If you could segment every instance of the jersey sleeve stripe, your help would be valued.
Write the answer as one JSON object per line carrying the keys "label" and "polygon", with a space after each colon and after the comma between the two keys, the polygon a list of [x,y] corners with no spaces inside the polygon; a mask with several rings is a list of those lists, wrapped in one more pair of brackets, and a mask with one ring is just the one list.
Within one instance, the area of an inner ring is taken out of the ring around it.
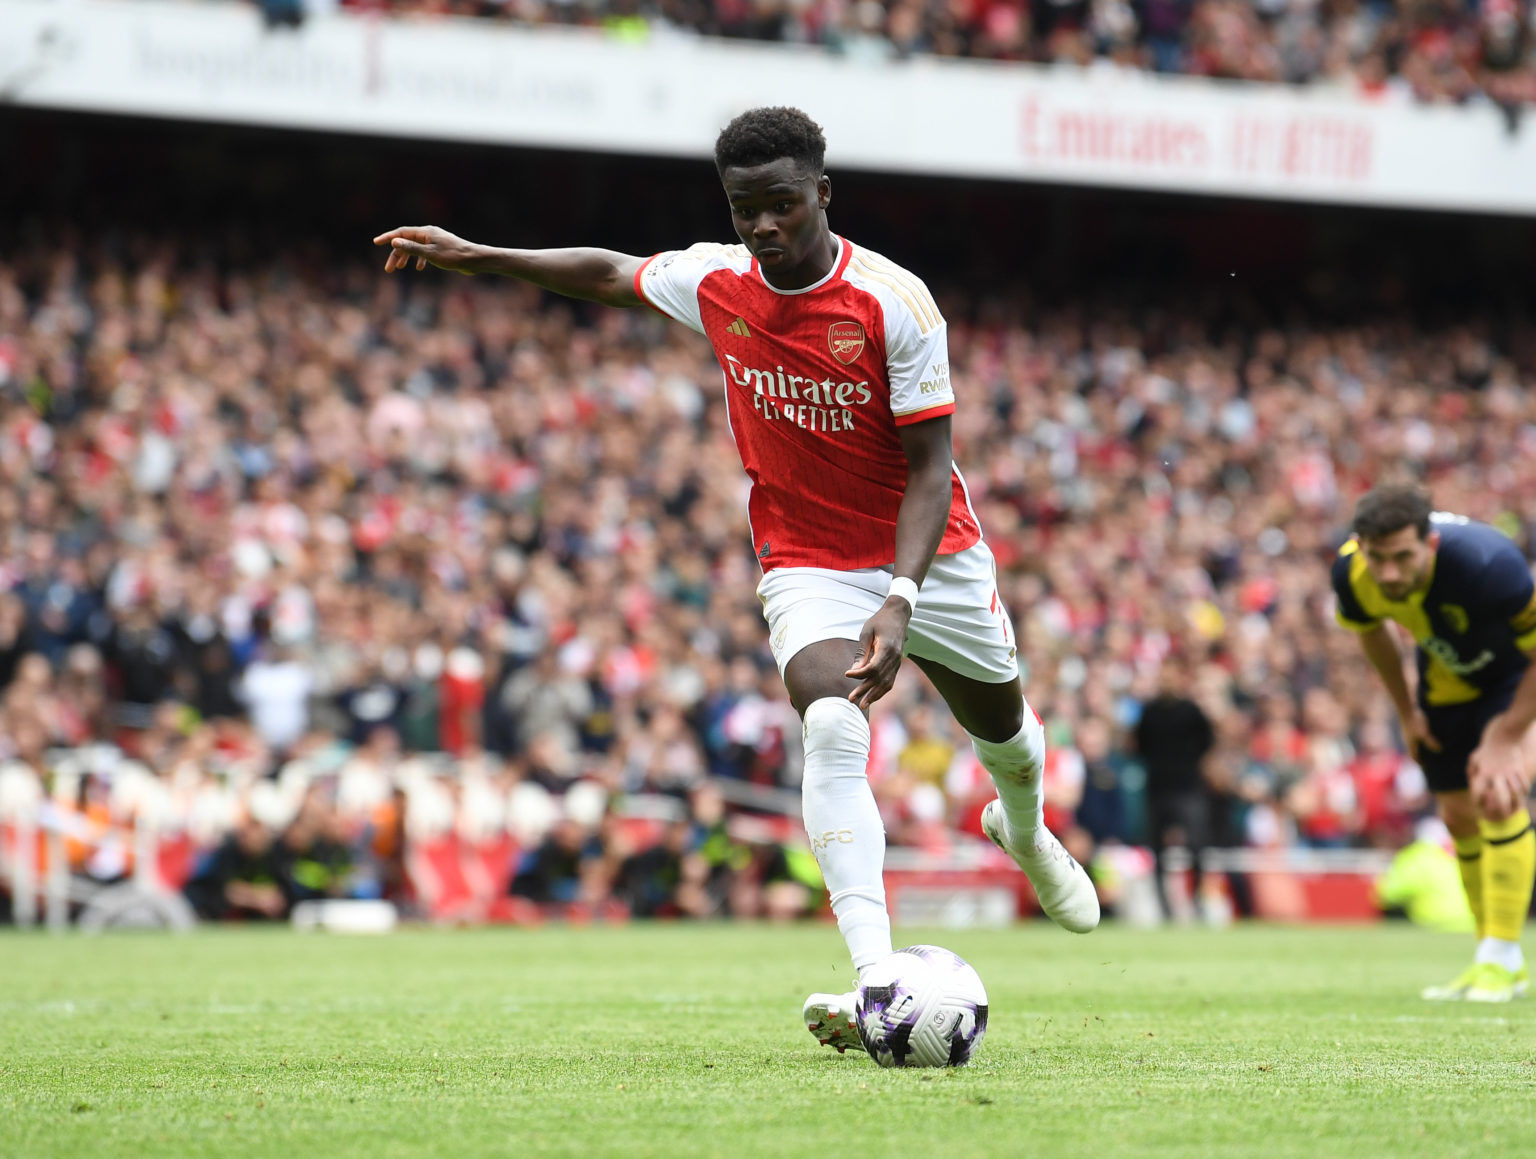
{"label": "jersey sleeve stripe", "polygon": [[942,321],[942,315],[927,288],[915,275],[887,259],[866,257],[866,266],[872,271],[877,271],[905,286],[917,301],[922,304],[935,325]]}
{"label": "jersey sleeve stripe", "polygon": [[1536,631],[1532,631],[1515,638],[1515,645],[1519,650],[1529,653],[1536,649]]}
{"label": "jersey sleeve stripe", "polygon": [[861,275],[890,289],[900,298],[912,313],[921,333],[925,335],[931,332],[937,324],[929,320],[926,311],[922,309],[906,289],[892,279],[863,266],[859,266],[858,271]]}
{"label": "jersey sleeve stripe", "polygon": [[1529,602],[1511,618],[1510,623],[1515,632],[1523,635],[1536,631],[1536,595],[1533,595]]}
{"label": "jersey sleeve stripe", "polygon": [[955,411],[957,405],[952,401],[947,401],[917,410],[897,413],[893,414],[895,425],[899,427],[913,424],[917,422],[950,414]]}
{"label": "jersey sleeve stripe", "polygon": [[888,286],[900,295],[919,322],[922,332],[926,334],[936,327],[941,320],[939,312],[919,283],[893,264],[874,262],[861,256],[860,271],[867,276]]}
{"label": "jersey sleeve stripe", "polygon": [[942,314],[924,283],[915,275],[893,264],[891,268],[893,275],[899,280],[909,285],[919,302],[923,304],[933,318],[935,325],[942,323],[943,319]]}
{"label": "jersey sleeve stripe", "polygon": [[1371,631],[1380,626],[1381,621],[1362,622],[1351,619],[1346,616],[1341,608],[1335,608],[1335,619],[1339,625],[1357,633],[1363,633]]}

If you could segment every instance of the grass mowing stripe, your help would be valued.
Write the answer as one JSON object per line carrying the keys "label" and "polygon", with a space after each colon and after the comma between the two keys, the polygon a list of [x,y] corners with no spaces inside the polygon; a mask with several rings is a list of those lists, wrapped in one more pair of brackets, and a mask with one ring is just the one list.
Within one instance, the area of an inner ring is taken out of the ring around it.
{"label": "grass mowing stripe", "polygon": [[904,942],[937,941],[968,957],[984,978],[992,1002],[988,1037],[974,1065],[959,1072],[894,1072],[816,1046],[797,1019],[805,992],[846,986],[848,969],[834,928],[664,925],[585,929],[404,931],[385,938],[353,940],[261,929],[205,930],[185,938],[0,936],[0,1156],[482,1156],[804,1156],[835,1149],[908,1156],[1345,1156],[1510,1154],[1527,1143],[1536,1093],[1536,1004],[1486,1008],[1421,1003],[1416,991],[1464,965],[1469,942],[1407,928],[1102,931],[1081,939],[1036,924],[1006,931],[902,931]]}

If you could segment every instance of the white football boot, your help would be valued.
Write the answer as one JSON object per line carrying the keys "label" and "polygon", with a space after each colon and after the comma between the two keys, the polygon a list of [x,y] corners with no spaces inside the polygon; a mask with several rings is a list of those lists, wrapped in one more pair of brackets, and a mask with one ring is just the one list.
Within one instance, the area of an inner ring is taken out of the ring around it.
{"label": "white football boot", "polygon": [[803,1009],[803,1018],[808,1029],[821,1044],[834,1047],[841,1055],[851,1048],[861,1051],[865,1049],[855,1021],[856,993],[852,991],[842,994],[813,993],[806,999]]}
{"label": "white football boot", "polygon": [[1030,880],[1044,913],[1059,926],[1073,933],[1088,933],[1096,928],[1100,920],[1100,908],[1095,888],[1089,876],[1049,830],[1042,826],[1037,831],[1032,849],[1020,852],[1011,845],[1006,821],[1000,800],[994,799],[985,806],[981,816],[982,828],[989,839],[1015,861]]}

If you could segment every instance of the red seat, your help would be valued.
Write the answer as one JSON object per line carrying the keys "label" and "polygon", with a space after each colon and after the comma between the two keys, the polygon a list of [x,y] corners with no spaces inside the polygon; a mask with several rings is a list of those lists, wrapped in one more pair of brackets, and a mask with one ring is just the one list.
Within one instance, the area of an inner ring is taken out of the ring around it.
{"label": "red seat", "polygon": [[199,851],[190,837],[184,833],[159,839],[156,854],[156,867],[160,882],[166,889],[179,892],[194,873]]}
{"label": "red seat", "polygon": [[460,839],[455,833],[450,832],[430,839],[410,841],[406,853],[406,869],[417,898],[431,920],[446,922],[475,920],[482,916],[485,907],[466,868],[466,860]]}

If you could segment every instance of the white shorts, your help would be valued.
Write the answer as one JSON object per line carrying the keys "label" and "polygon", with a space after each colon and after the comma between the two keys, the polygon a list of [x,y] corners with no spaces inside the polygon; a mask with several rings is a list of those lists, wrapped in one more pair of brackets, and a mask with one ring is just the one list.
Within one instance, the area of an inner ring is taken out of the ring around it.
{"label": "white shorts", "polygon": [[[985,542],[956,553],[936,556],[924,581],[906,639],[904,654],[936,662],[957,673],[985,683],[1004,683],[1019,676],[1014,627],[997,591],[995,560]],[[827,639],[859,640],[866,621],[884,605],[893,573],[890,567],[843,571],[810,567],[783,567],[765,574],[757,589],[770,632],[770,642],[781,676],[791,659],[806,646]]]}

